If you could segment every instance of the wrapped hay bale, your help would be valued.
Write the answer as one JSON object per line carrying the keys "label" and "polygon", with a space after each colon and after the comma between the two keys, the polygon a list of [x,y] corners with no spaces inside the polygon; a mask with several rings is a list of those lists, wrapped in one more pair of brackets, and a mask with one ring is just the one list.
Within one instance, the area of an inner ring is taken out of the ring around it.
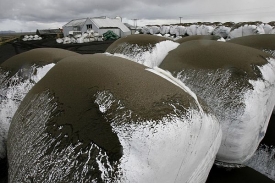
{"label": "wrapped hay bale", "polygon": [[170,32],[170,26],[166,25],[162,25],[160,28],[160,33],[163,35],[171,33]]}
{"label": "wrapped hay bale", "polygon": [[56,42],[60,44],[61,43],[63,43],[63,39],[59,38],[55,40],[57,41]]}
{"label": "wrapped hay bale", "polygon": [[64,37],[63,44],[70,44],[71,42],[71,38],[67,37]]}
{"label": "wrapped hay bale", "polygon": [[238,166],[238,164],[242,164],[251,158],[265,134],[269,120],[271,114],[275,103],[275,61],[271,55],[260,50],[236,44],[226,42],[226,43],[208,40],[196,40],[182,43],[175,49],[169,52],[159,67],[170,72],[176,77],[180,79],[189,87],[211,107],[222,125],[223,135],[221,146],[217,155],[217,160],[231,166]]}
{"label": "wrapped hay bale", "polygon": [[52,48],[38,48],[16,55],[10,58],[4,62],[0,65],[0,126],[0,160],[6,157],[6,144],[7,136],[10,124],[11,121],[22,100],[29,91],[58,61],[68,56],[78,55],[80,54],[62,49]]}
{"label": "wrapped hay bale", "polygon": [[120,56],[149,67],[153,67],[158,66],[169,51],[176,48],[179,44],[174,42],[167,38],[153,35],[147,35],[142,34],[138,35],[130,35],[126,37],[122,38],[121,38],[113,43],[107,48],[106,52],[109,53],[117,55],[115,56]]}
{"label": "wrapped hay bale", "polygon": [[232,39],[239,37],[253,35],[263,34],[265,33],[263,27],[257,25],[253,25],[245,24],[244,25],[240,24],[240,25],[241,26],[237,25],[231,29],[231,30],[228,36],[231,40]]}
{"label": "wrapped hay bale", "polygon": [[150,26],[149,29],[150,34],[154,35],[155,34],[159,34],[160,32],[160,27],[156,26]]}
{"label": "wrapped hay bale", "polygon": [[144,26],[143,28],[142,26],[141,32],[144,34],[149,34],[150,32],[150,28],[148,26]]}
{"label": "wrapped hay bale", "polygon": [[152,69],[119,57],[110,56],[102,54],[95,54],[70,57],[60,62],[38,83],[32,89],[25,98],[13,119],[9,133],[8,140],[9,181],[14,182],[34,181],[39,182],[46,180],[50,182],[188,182],[201,183],[205,182],[213,163],[220,144],[221,136],[220,124],[204,102],[199,99],[184,84],[172,77],[169,73],[159,69]]}
{"label": "wrapped hay bale", "polygon": [[218,36],[219,36],[226,39],[228,36],[231,28],[224,26],[217,26],[213,31],[213,35]]}
{"label": "wrapped hay bale", "polygon": [[196,35],[197,34],[197,30],[198,26],[196,25],[189,25],[191,26],[187,27],[187,34],[190,36]]}

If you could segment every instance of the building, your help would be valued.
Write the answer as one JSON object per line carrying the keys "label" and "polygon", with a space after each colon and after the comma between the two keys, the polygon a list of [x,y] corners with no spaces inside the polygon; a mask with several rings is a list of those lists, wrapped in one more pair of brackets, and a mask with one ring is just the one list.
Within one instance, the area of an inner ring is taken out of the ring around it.
{"label": "building", "polygon": [[59,37],[63,37],[63,33],[62,29],[45,29],[41,30],[37,29],[36,34],[42,37],[56,37],[54,38]]}
{"label": "building", "polygon": [[127,23],[124,23],[124,25],[130,29],[131,33],[131,34],[135,34],[138,30],[139,33],[142,29],[141,27],[131,25]]}
{"label": "building", "polygon": [[85,18],[72,20],[63,26],[63,32],[64,36],[68,36],[71,31],[78,33],[83,33],[88,31],[86,30],[92,30],[99,33],[99,35],[103,35],[106,32],[110,30],[112,31],[120,37],[124,37],[131,34],[131,31],[122,23],[120,19],[114,18],[115,19],[104,17],[97,17],[93,18]]}

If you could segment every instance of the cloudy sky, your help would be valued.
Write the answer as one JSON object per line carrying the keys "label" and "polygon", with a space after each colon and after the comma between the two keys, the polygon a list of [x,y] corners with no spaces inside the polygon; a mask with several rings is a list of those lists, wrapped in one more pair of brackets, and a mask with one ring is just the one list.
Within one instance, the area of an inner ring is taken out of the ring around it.
{"label": "cloudy sky", "polygon": [[181,17],[182,17],[181,22],[210,21],[219,21],[223,22],[228,21],[233,21],[237,22],[242,21],[262,21],[264,22],[275,21],[275,0],[188,0],[175,0],[171,1],[167,0],[140,0],[138,1],[128,0],[49,0],[0,0],[0,31],[13,30],[19,32],[33,31],[37,29],[58,28],[62,28],[62,26],[72,19],[101,16],[115,17],[119,16],[123,18],[123,22],[134,24],[132,19],[138,19],[137,22],[138,26],[149,24],[179,23]]}

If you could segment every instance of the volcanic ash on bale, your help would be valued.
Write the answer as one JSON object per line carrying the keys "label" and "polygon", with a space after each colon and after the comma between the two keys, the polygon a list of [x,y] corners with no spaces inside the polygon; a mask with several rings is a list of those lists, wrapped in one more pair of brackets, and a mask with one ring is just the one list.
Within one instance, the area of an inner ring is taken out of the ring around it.
{"label": "volcanic ash on bale", "polygon": [[241,164],[248,160],[253,155],[265,133],[272,110],[275,103],[274,89],[275,77],[275,62],[271,55],[259,50],[236,44],[205,40],[198,40],[183,43],[177,48],[169,53],[159,67],[170,72],[176,77],[180,79],[195,93],[205,101],[212,109],[221,123],[223,132],[223,136],[222,143],[217,156],[218,161],[235,164]]}
{"label": "volcanic ash on bale", "polygon": [[39,83],[35,85],[22,102],[12,121],[8,139],[9,181],[14,182],[30,181],[39,182],[45,179],[54,182],[204,182],[212,166],[220,144],[221,136],[220,125],[207,106],[182,84],[164,71],[150,69],[144,66],[119,57],[109,56],[101,54],[65,58],[56,64]]}

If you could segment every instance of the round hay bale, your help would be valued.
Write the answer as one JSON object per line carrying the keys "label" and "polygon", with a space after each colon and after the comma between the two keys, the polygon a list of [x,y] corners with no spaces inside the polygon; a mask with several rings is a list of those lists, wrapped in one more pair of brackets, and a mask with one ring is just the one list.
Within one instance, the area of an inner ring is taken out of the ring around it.
{"label": "round hay bale", "polygon": [[192,93],[184,85],[172,83],[173,77],[161,69],[154,70],[122,58],[100,54],[71,57],[63,60],[57,64],[48,73],[26,96],[12,122],[9,134],[8,144],[9,178],[11,182],[19,182],[31,180],[35,182],[46,180],[57,182],[117,182],[126,180],[130,182],[168,182],[179,181],[204,182],[210,170],[220,143],[221,134],[220,127],[218,122],[201,100],[196,99]]}
{"label": "round hay bale", "polygon": [[208,40],[197,40],[183,43],[174,50],[170,51],[159,67],[172,73],[175,77],[179,78],[210,106],[216,114],[222,126],[223,132],[223,138],[221,146],[217,156],[217,160],[232,164],[242,164],[246,161],[253,155],[265,133],[272,110],[275,103],[275,98],[274,94],[275,90],[274,86],[268,83],[275,83],[275,60],[271,58],[271,55],[256,49],[231,43],[226,43]]}
{"label": "round hay bale", "polygon": [[24,97],[28,92],[51,68],[56,63],[63,58],[79,54],[61,49],[51,48],[39,48],[19,54],[7,60],[0,65],[0,125],[0,160],[6,156],[6,143],[7,135],[12,117],[20,104]]}
{"label": "round hay bale", "polygon": [[171,39],[154,35],[148,35],[141,34],[137,35],[131,35],[124,38],[121,38],[113,43],[107,48],[106,52],[109,53],[114,54],[118,56],[124,57],[136,62],[144,65],[150,67],[158,66],[169,51],[177,47],[178,43],[171,41]]}
{"label": "round hay bale", "polygon": [[271,40],[275,40],[275,35],[269,34],[262,34],[260,35],[253,35],[236,38],[228,41],[228,42],[237,44],[254,48],[262,50],[266,49],[267,50],[275,50],[275,41],[271,41]]}
{"label": "round hay bale", "polygon": [[220,39],[220,36],[208,35],[196,35],[194,36],[190,36],[184,37],[175,41],[176,42],[180,43],[180,44],[188,41],[199,40],[216,40]]}

